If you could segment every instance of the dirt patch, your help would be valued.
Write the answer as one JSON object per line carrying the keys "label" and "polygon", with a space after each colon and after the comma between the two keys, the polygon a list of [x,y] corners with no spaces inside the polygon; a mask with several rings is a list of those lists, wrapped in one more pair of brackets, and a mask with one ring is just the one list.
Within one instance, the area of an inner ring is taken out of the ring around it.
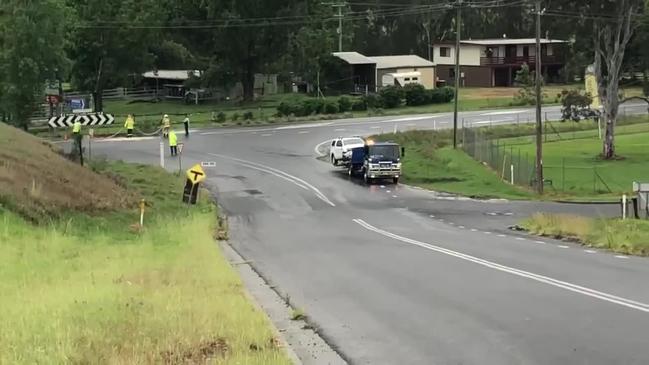
{"label": "dirt patch", "polygon": [[179,344],[178,347],[182,350],[174,351],[166,351],[161,354],[164,365],[165,364],[194,363],[205,363],[207,360],[218,357],[226,357],[230,349],[225,339],[219,338],[220,339],[205,341],[193,347],[185,349],[182,349],[183,346]]}
{"label": "dirt patch", "polygon": [[59,154],[56,147],[36,137],[4,124],[0,123],[0,143],[3,147],[0,151],[0,204],[7,206],[12,210],[34,221],[40,221],[55,217],[67,211],[80,211],[91,213],[112,210],[126,207],[129,201],[133,201],[125,189],[114,179],[107,178],[68,160]]}

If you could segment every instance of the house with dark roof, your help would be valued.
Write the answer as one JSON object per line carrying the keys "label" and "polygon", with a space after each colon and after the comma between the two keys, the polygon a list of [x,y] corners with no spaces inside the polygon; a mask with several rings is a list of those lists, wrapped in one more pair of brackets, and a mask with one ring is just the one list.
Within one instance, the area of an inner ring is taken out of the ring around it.
{"label": "house with dark roof", "polygon": [[[460,45],[460,81],[462,86],[471,87],[502,87],[513,86],[516,73],[526,63],[533,71],[536,63],[536,38],[520,38],[514,39],[502,38],[494,39],[461,40]],[[566,41],[553,39],[541,39],[541,58],[542,72],[546,81],[550,82],[559,78],[559,72],[565,66],[564,49]],[[455,42],[441,42],[433,45],[433,60],[437,67],[437,78],[453,85],[455,78]]]}

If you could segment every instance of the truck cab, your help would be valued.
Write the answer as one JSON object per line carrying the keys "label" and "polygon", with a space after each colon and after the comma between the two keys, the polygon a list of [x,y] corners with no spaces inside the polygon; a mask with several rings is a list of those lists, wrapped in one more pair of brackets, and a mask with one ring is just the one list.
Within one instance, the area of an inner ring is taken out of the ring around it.
{"label": "truck cab", "polygon": [[377,142],[367,141],[363,147],[353,148],[351,159],[348,170],[350,176],[362,174],[364,181],[369,184],[376,180],[383,179],[392,179],[393,183],[397,184],[401,175],[401,160],[405,151],[398,144],[390,142]]}

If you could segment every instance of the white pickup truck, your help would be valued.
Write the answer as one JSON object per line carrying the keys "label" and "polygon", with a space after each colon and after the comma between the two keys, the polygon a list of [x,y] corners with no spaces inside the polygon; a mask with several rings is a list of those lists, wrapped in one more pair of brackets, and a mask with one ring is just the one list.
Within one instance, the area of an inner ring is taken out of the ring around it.
{"label": "white pickup truck", "polygon": [[330,161],[334,166],[338,166],[341,162],[346,163],[350,161],[353,148],[359,147],[363,147],[365,145],[365,141],[359,137],[350,137],[346,138],[337,138],[332,140],[330,150]]}

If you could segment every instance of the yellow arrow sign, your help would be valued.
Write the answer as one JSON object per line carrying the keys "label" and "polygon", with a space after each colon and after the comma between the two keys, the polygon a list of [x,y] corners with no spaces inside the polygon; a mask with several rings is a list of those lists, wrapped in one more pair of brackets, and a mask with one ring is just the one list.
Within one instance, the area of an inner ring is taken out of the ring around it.
{"label": "yellow arrow sign", "polygon": [[186,175],[189,180],[194,184],[199,183],[205,180],[206,176],[204,171],[200,164],[197,164],[193,166],[193,167],[186,171]]}

